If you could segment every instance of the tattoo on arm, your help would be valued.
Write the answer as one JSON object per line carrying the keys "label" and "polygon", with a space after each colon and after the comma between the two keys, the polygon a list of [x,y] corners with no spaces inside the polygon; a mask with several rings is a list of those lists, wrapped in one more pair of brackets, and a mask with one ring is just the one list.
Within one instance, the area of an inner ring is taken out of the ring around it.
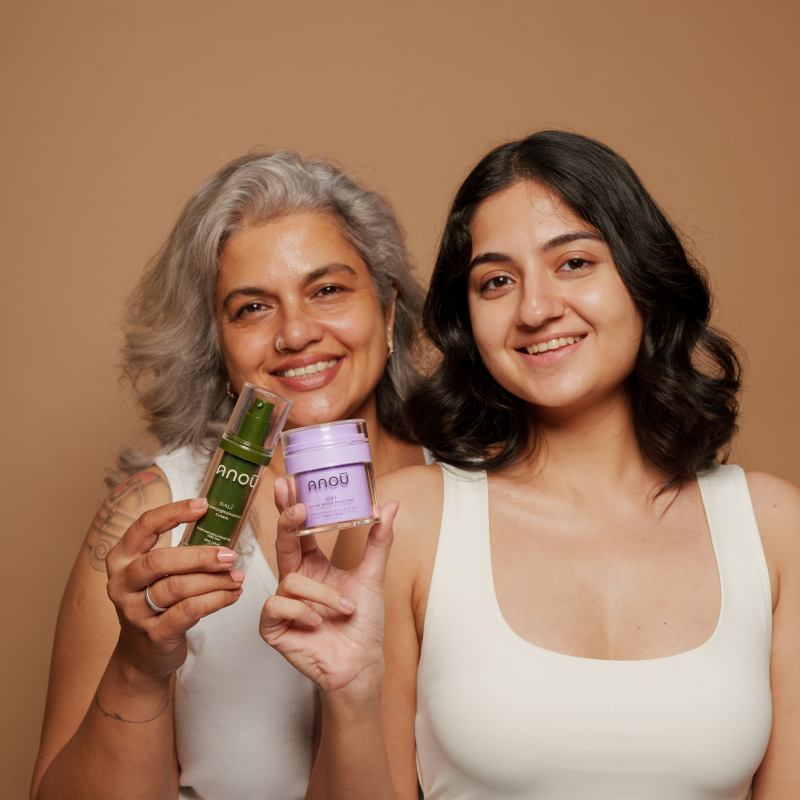
{"label": "tattoo on arm", "polygon": [[149,507],[145,495],[145,487],[165,483],[164,479],[156,473],[145,471],[131,476],[118,485],[106,498],[93,521],[85,543],[91,566],[98,571],[106,571],[105,557],[139,515],[132,511]]}
{"label": "tattoo on arm", "polygon": [[147,720],[135,721],[124,719],[118,714],[114,713],[110,713],[103,709],[100,705],[97,695],[95,695],[94,700],[95,704],[105,718],[106,717],[130,724],[144,724],[153,721],[162,715],[169,705],[170,701],[169,697],[166,704],[157,715]]}

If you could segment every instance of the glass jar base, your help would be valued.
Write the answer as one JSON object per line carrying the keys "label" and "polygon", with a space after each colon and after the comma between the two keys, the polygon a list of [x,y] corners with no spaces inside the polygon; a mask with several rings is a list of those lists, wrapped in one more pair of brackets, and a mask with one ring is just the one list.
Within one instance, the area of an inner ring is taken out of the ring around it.
{"label": "glass jar base", "polygon": [[381,518],[375,516],[338,523],[332,523],[320,525],[309,528],[300,528],[297,532],[297,536],[310,535],[334,530],[338,530],[367,525],[372,525],[381,521]]}

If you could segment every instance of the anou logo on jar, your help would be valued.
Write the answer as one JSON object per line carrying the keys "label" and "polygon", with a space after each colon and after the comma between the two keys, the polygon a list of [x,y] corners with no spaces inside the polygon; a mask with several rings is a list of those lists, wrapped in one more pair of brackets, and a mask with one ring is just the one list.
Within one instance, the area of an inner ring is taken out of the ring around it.
{"label": "anou logo on jar", "polygon": [[327,478],[320,478],[317,480],[312,480],[308,481],[308,491],[326,488],[332,488],[340,485],[345,486],[349,484],[349,477],[347,471],[341,472],[337,475],[332,475]]}
{"label": "anou logo on jar", "polygon": [[297,530],[299,535],[368,524],[380,521],[374,510],[378,504],[375,488],[372,460],[365,422],[361,420],[345,420],[287,431],[281,436],[286,473],[289,483],[290,500],[292,504],[301,503],[306,507],[306,517],[303,527]]}
{"label": "anou logo on jar", "polygon": [[225,479],[230,480],[243,486],[248,485],[253,488],[258,484],[259,474],[248,475],[246,472],[239,472],[235,469],[231,468],[226,469],[225,464],[220,464],[217,469],[215,474],[220,475]]}

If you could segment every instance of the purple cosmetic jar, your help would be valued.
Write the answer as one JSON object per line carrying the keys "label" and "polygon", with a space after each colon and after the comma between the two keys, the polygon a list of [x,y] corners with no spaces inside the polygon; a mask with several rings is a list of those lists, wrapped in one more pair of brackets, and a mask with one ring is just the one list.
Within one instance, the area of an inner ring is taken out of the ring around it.
{"label": "purple cosmetic jar", "polygon": [[306,520],[298,535],[372,524],[381,521],[375,514],[378,504],[372,460],[365,420],[345,420],[300,428],[285,432],[280,435],[291,504],[302,503],[306,509]]}

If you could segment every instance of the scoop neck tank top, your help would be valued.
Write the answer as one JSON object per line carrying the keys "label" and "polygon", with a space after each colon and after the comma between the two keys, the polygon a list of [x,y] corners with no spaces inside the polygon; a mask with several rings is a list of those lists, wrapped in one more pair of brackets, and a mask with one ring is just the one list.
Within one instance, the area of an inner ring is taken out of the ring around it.
{"label": "scoop neck tank top", "polygon": [[[180,773],[180,800],[303,800],[311,771],[316,709],[316,687],[262,640],[257,629],[261,610],[268,596],[277,590],[277,581],[250,529],[236,565],[245,573],[244,591],[236,603],[203,619],[187,633],[188,654],[184,665],[178,670],[175,691],[175,734]],[[186,447],[155,457],[155,464],[166,474],[174,501],[197,497],[209,462]],[[184,529],[182,525],[172,532],[172,546],[178,545]]]}
{"label": "scoop neck tank top", "polygon": [[431,583],[417,681],[416,741],[418,770],[425,800],[738,800],[745,800],[768,743],[772,716],[769,672],[772,616],[769,575],[743,470],[735,466],[719,466],[698,479],[720,577],[721,607],[716,629],[703,645],[681,654],[648,660],[618,661],[575,657],[542,649],[517,636],[502,616],[494,590],[489,535],[488,485],[486,475],[444,468],[443,518]]}

